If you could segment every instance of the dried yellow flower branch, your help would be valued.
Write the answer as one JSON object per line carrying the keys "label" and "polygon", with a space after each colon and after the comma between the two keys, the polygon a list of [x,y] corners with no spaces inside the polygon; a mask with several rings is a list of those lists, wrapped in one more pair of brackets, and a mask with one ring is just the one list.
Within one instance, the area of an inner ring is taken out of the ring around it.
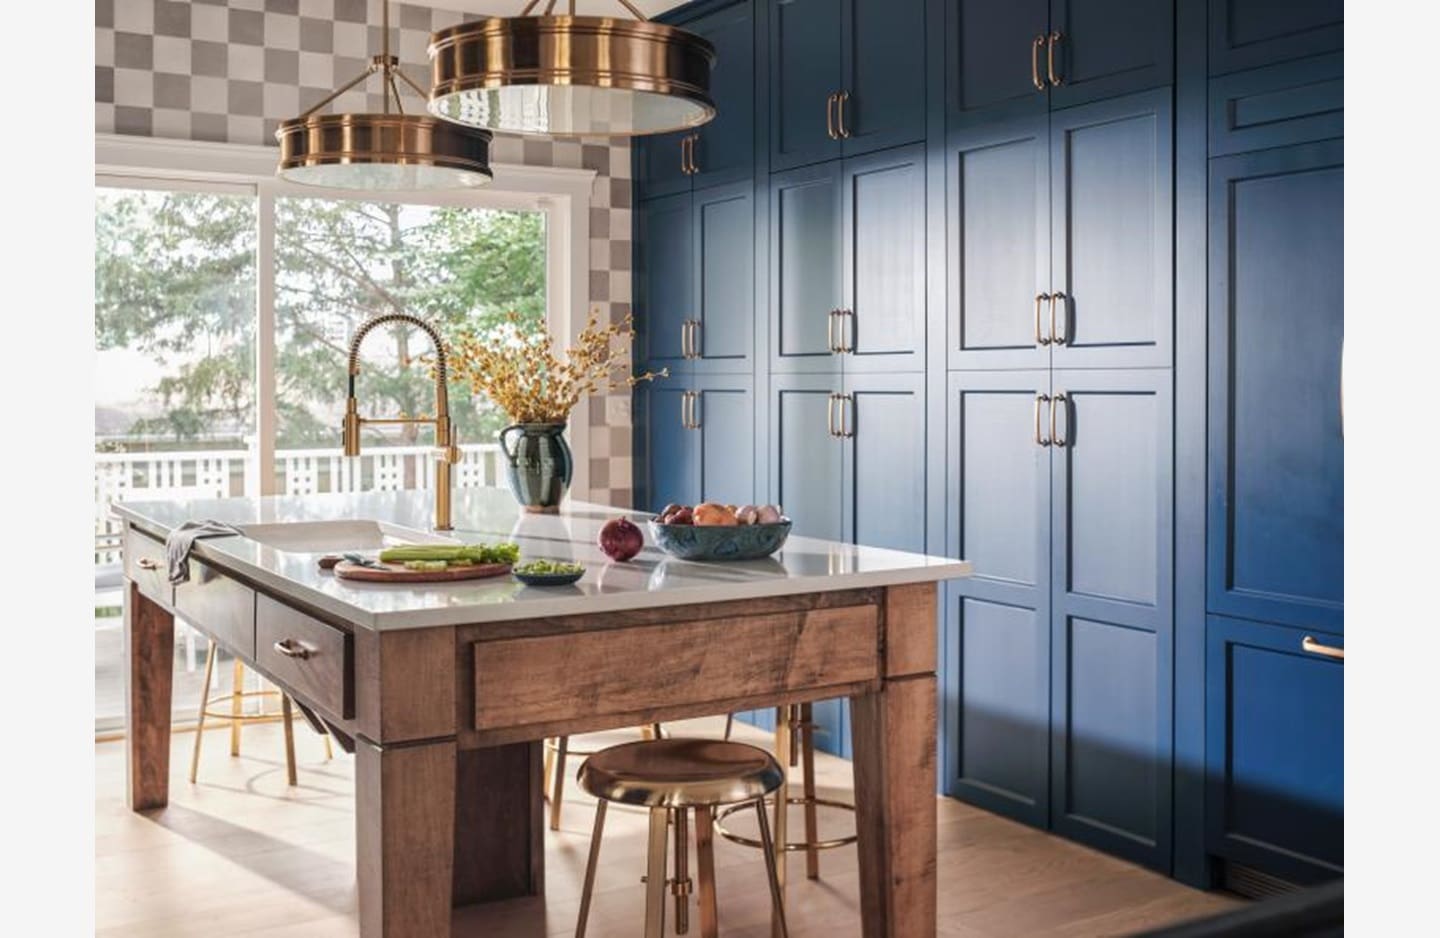
{"label": "dried yellow flower branch", "polygon": [[525,323],[512,311],[501,326],[485,333],[464,329],[451,340],[448,356],[453,374],[468,383],[473,393],[484,394],[516,423],[562,423],[583,396],[596,392],[628,389],[643,381],[668,376],[668,370],[630,375],[629,347],[633,338],[633,318],[629,315],[618,325],[600,326],[598,312],[592,311],[576,342],[566,350],[563,360],[557,353],[543,322]]}

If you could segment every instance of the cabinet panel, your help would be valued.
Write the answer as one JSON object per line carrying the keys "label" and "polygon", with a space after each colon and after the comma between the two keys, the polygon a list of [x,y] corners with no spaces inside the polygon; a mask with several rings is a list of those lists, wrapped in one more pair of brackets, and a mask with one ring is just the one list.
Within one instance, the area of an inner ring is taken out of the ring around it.
{"label": "cabinet panel", "polygon": [[830,434],[831,395],[840,391],[838,380],[822,375],[787,375],[772,377],[770,425],[773,438],[771,453],[775,500],[794,521],[793,534],[836,540],[842,540],[842,476],[839,438]]}
{"label": "cabinet panel", "polygon": [[951,133],[948,149],[947,196],[948,363],[950,368],[1044,368],[1050,364],[1050,351],[1039,340],[1050,336],[1044,308],[1036,319],[1036,297],[1049,292],[1050,208],[1048,117],[1041,115]]}
{"label": "cabinet panel", "polygon": [[843,110],[844,127],[848,134],[841,147],[846,157],[925,139],[925,64],[926,0],[848,0],[843,5],[845,12],[842,67],[848,97]]}
{"label": "cabinet panel", "polygon": [[1034,68],[1038,66],[1043,76],[1043,50],[1039,61],[1031,55],[1034,40],[1047,34],[1049,18],[1048,0],[1019,0],[998,4],[990,0],[960,0],[947,6],[950,18],[947,24],[947,107],[952,128],[971,121],[975,112],[1003,105],[1010,105],[1041,112],[1048,108],[1048,97],[1043,89],[1036,89]]}
{"label": "cabinet panel", "polygon": [[1306,652],[1300,645],[1307,634],[1325,646],[1343,647],[1342,637],[1210,616],[1207,623],[1207,847],[1212,853],[1255,867],[1296,883],[1312,883],[1342,875],[1344,847],[1344,661]]}
{"label": "cabinet panel", "polygon": [[755,93],[754,26],[751,3],[739,2],[710,14],[684,23],[683,28],[707,39],[715,46],[717,56],[711,77],[711,95],[717,107],[716,117],[696,131],[697,137],[692,156],[697,172],[692,178],[696,189],[750,178],[754,170]]}
{"label": "cabinet panel", "polygon": [[694,364],[697,370],[740,370],[749,368],[753,345],[754,299],[754,202],[751,182],[746,182],[697,191],[693,195],[695,290],[695,317],[701,322],[696,339],[701,359]]}
{"label": "cabinet panel", "polygon": [[692,185],[691,176],[685,171],[683,147],[683,141],[690,131],[644,136],[634,139],[634,174],[637,199],[651,198],[689,191]]}
{"label": "cabinet panel", "polygon": [[1067,297],[1057,307],[1057,324],[1064,341],[1055,343],[1052,354],[1055,367],[1137,367],[1171,365],[1171,338],[1173,327],[1173,179],[1170,96],[1167,88],[1054,113],[1051,119],[1053,199],[1052,285]]}
{"label": "cabinet panel", "polygon": [[1343,0],[1307,0],[1301,3],[1290,0],[1210,0],[1210,74],[1221,74],[1316,54],[1340,51],[1343,43]]}
{"label": "cabinet panel", "polygon": [[755,479],[755,411],[752,379],[748,376],[715,376],[696,379],[695,421],[700,427],[693,433],[699,438],[699,487],[689,504],[701,500],[740,505],[751,503],[757,498]]}
{"label": "cabinet panel", "polygon": [[1209,86],[1209,155],[1215,156],[1343,137],[1344,109],[1343,54],[1337,53],[1211,79]]}
{"label": "cabinet panel", "polygon": [[689,390],[688,385],[672,379],[657,382],[643,392],[646,404],[649,475],[648,504],[638,507],[657,512],[668,503],[694,504],[698,484],[698,442],[694,431],[686,428],[684,419],[685,397]]}
{"label": "cabinet panel", "polygon": [[858,544],[924,553],[926,540],[924,500],[926,445],[924,375],[847,375],[844,426],[848,435],[843,446],[845,499],[844,522],[846,539]]}
{"label": "cabinet panel", "polygon": [[926,299],[925,197],[924,147],[915,146],[843,162],[843,307],[853,313],[842,320],[848,349],[841,366],[847,371],[923,371]]}
{"label": "cabinet panel", "polygon": [[772,172],[835,158],[841,155],[841,141],[830,137],[827,126],[827,99],[842,88],[842,14],[835,0],[769,0],[770,43],[770,148]]}
{"label": "cabinet panel", "polygon": [[645,201],[638,209],[637,234],[639,239],[636,319],[645,339],[646,360],[657,366],[669,367],[673,375],[689,370],[683,355],[682,339],[685,321],[694,317],[693,264],[693,219],[691,194],[686,193]]}
{"label": "cabinet panel", "polygon": [[778,371],[835,371],[841,364],[829,346],[830,312],[841,307],[841,164],[837,161],[772,176],[770,204],[770,287],[772,367]]}
{"label": "cabinet panel", "polygon": [[1210,611],[1337,632],[1343,631],[1344,459],[1340,394],[1340,358],[1343,339],[1343,144],[1337,141],[1212,160],[1211,168],[1210,341],[1208,604]]}
{"label": "cabinet panel", "polygon": [[1061,34],[1055,48],[1056,73],[1061,82],[1050,89],[1051,107],[1062,107],[1171,84],[1174,80],[1174,0],[1051,0],[1051,30]]}

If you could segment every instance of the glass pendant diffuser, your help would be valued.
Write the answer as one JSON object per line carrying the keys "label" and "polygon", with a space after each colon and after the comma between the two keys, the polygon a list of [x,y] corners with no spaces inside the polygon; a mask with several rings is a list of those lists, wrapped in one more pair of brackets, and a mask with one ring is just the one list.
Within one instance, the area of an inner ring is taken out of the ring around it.
{"label": "glass pendant diffuser", "polygon": [[[306,185],[367,191],[404,191],[471,188],[487,184],[493,179],[489,163],[491,133],[463,127],[423,114],[404,113],[397,78],[423,99],[428,94],[398,68],[398,58],[390,54],[389,2],[385,0],[383,8],[383,48],[366,70],[296,118],[282,122],[275,133],[281,152],[277,174],[287,180]],[[328,104],[377,73],[382,77],[382,113],[319,114]]]}
{"label": "glass pendant diffuser", "polygon": [[708,122],[716,112],[709,91],[716,50],[707,40],[681,29],[648,21],[629,0],[618,0],[636,19],[576,16],[574,0],[569,3],[570,15],[551,16],[557,0],[549,0],[543,15],[529,16],[541,0],[531,0],[518,17],[491,17],[434,33],[429,48],[432,72],[429,113],[459,124],[497,132],[559,136],[637,136],[692,128]]}

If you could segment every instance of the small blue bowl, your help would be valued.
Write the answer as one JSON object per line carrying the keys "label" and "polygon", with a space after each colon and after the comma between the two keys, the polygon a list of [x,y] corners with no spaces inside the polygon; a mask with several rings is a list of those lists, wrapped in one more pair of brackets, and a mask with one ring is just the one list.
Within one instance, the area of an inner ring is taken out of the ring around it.
{"label": "small blue bowl", "polygon": [[560,586],[574,584],[583,577],[585,572],[583,568],[579,572],[543,574],[539,573],[523,573],[512,569],[512,575],[522,583],[528,586]]}
{"label": "small blue bowl", "polygon": [[652,539],[665,553],[681,559],[695,561],[741,561],[759,559],[773,554],[783,546],[791,530],[791,519],[784,518],[778,523],[727,526],[711,525],[686,525],[664,524],[652,519],[649,523]]}

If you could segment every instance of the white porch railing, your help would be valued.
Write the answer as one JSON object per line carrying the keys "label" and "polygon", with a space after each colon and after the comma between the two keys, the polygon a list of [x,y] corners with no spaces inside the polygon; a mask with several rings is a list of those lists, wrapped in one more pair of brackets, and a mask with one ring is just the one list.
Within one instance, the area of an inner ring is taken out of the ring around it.
{"label": "white porch railing", "polygon": [[[120,523],[110,515],[113,502],[129,500],[232,498],[260,490],[254,464],[246,450],[95,454],[95,564],[118,563]],[[433,447],[423,446],[373,448],[350,460],[338,449],[277,450],[275,464],[277,490],[286,495],[429,489],[434,481]],[[458,487],[493,487],[502,485],[502,456],[498,444],[461,445],[462,460],[454,469],[454,484]]]}

